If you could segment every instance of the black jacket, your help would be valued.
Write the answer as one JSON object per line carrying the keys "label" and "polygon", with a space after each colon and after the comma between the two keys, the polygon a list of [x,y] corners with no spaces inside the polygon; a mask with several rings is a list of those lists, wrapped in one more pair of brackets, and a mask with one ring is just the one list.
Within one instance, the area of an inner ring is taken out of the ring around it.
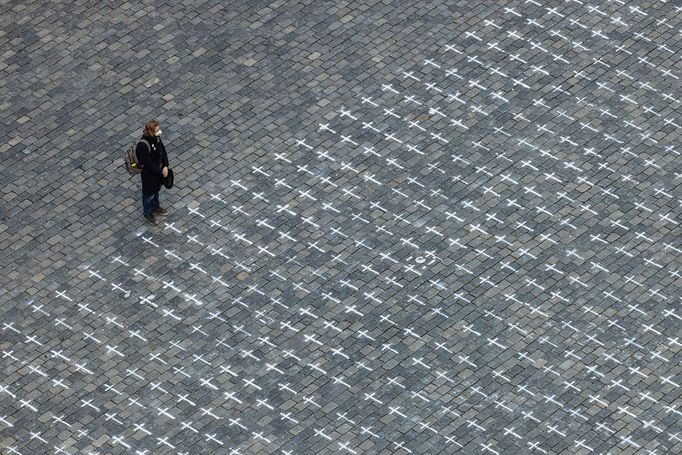
{"label": "black jacket", "polygon": [[159,191],[162,184],[162,167],[169,167],[167,154],[160,137],[154,137],[142,136],[150,144],[151,150],[148,150],[147,146],[142,142],[137,143],[136,152],[139,162],[143,167],[141,174],[142,186],[142,191],[144,195],[150,195]]}

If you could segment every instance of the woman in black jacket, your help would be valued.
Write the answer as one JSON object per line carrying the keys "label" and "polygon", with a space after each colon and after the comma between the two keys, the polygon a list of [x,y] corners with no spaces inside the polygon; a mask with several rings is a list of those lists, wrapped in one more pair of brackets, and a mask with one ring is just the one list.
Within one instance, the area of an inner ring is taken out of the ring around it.
{"label": "woman in black jacket", "polygon": [[161,131],[159,122],[155,120],[151,120],[145,124],[142,139],[137,143],[136,152],[139,162],[143,166],[141,171],[143,211],[145,219],[154,224],[157,222],[155,215],[165,215],[168,213],[166,209],[161,208],[159,202],[159,193],[162,183],[162,179],[168,176],[168,159],[166,151],[161,139]]}

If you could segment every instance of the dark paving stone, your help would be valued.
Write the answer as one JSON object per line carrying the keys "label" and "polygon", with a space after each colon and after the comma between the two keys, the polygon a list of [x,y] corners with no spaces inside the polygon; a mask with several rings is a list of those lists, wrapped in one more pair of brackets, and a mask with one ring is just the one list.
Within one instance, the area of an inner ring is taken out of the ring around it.
{"label": "dark paving stone", "polygon": [[[637,5],[621,1],[567,2],[555,7],[530,0],[523,2],[275,2],[260,6],[247,2],[175,2],[105,6],[93,1],[7,4],[0,11],[1,132],[6,139],[0,147],[0,296],[1,302],[0,445],[5,453],[117,454],[518,453],[682,453],[680,339],[682,168],[680,161],[680,8],[667,2]],[[149,117],[160,119],[177,183],[161,197],[171,213],[153,228],[142,220],[138,180],[124,175],[121,156]]]}

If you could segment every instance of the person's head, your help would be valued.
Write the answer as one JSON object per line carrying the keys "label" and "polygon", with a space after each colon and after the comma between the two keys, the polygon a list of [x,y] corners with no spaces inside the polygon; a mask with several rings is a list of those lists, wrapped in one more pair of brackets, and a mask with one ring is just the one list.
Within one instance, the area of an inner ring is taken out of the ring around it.
{"label": "person's head", "polygon": [[151,121],[146,122],[144,126],[143,135],[146,136],[151,137],[160,136],[161,134],[160,124],[158,121],[154,120],[149,120]]}

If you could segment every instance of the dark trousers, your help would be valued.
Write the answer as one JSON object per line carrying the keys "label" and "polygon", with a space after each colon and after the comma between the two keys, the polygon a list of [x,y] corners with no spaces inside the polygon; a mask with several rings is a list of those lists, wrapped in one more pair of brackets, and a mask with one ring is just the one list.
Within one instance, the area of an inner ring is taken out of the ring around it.
{"label": "dark trousers", "polygon": [[158,209],[160,207],[159,200],[159,191],[150,195],[143,195],[142,199],[143,211],[144,215],[149,215],[153,214],[154,210]]}

